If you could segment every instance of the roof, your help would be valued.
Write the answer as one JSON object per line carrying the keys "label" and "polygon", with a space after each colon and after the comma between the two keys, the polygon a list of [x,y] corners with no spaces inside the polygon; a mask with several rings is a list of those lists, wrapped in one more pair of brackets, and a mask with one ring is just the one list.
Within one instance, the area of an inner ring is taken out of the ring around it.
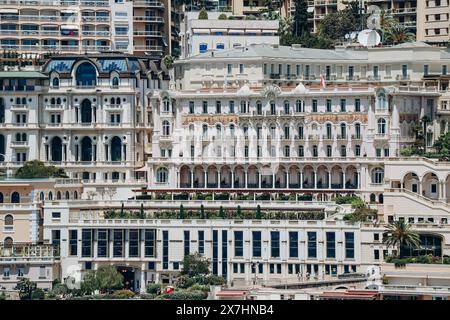
{"label": "roof", "polygon": [[14,78],[16,79],[21,78],[32,79],[30,78],[37,79],[47,79],[47,76],[40,72],[36,71],[0,71],[0,78]]}
{"label": "roof", "polygon": [[322,299],[351,300],[372,300],[376,298],[378,294],[378,292],[376,291],[364,290],[349,290],[344,292],[340,291],[323,292],[319,297]]}
{"label": "roof", "polygon": [[238,296],[238,297],[247,295],[248,293],[247,291],[235,290],[223,290],[216,293],[216,296],[223,297],[227,297]]}
{"label": "roof", "polygon": [[196,55],[192,57],[193,59],[200,58],[206,58],[214,56],[214,58],[235,58],[239,59],[244,58],[253,58],[257,57],[266,58],[282,58],[291,59],[330,60],[366,60],[368,57],[368,50],[347,50],[343,49],[333,50],[317,49],[298,47],[284,46],[280,46],[268,44],[253,44],[244,48],[237,48],[214,51],[214,54],[208,52]]}

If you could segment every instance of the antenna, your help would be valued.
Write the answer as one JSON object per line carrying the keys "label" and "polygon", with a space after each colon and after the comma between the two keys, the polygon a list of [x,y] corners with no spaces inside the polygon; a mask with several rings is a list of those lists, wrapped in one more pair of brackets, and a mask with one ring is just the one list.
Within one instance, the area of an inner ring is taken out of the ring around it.
{"label": "antenna", "polygon": [[369,47],[376,46],[381,43],[381,38],[379,34],[374,30],[368,29],[366,29],[361,31],[358,35],[358,42],[362,45],[366,47]]}

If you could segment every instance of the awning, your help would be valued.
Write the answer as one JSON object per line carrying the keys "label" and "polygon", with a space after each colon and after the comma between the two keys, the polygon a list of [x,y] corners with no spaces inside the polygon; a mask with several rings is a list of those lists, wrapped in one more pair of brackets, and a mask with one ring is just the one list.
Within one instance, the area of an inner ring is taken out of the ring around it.
{"label": "awning", "polygon": [[66,10],[61,10],[62,13],[77,13],[77,11],[72,9],[64,9]]}
{"label": "awning", "polygon": [[227,29],[211,29],[211,32],[227,32]]}
{"label": "awning", "polygon": [[244,30],[231,29],[230,28],[229,33],[244,33]]}
{"label": "awning", "polygon": [[78,30],[79,28],[79,26],[75,25],[62,25],[61,28],[61,30]]}
{"label": "awning", "polygon": [[192,32],[195,33],[205,33],[209,34],[210,33],[209,29],[192,29]]}
{"label": "awning", "polygon": [[18,14],[18,9],[0,9],[0,13],[5,13],[14,14]]}
{"label": "awning", "polygon": [[259,29],[247,29],[246,32],[251,33],[261,33],[261,30]]}

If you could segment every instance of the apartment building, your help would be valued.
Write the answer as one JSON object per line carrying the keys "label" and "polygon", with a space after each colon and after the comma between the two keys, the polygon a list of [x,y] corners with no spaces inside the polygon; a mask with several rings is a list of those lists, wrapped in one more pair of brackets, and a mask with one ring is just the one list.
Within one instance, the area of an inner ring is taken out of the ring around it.
{"label": "apartment building", "polygon": [[279,44],[279,38],[278,34],[279,22],[276,20],[222,20],[218,19],[219,15],[224,14],[230,17],[231,13],[209,12],[207,20],[198,19],[199,12],[186,12],[182,26],[182,54],[181,58],[192,56],[212,50],[220,50],[248,46],[252,44],[259,44],[263,43],[272,44]]}
{"label": "apartment building", "polygon": [[446,43],[450,40],[449,33],[449,27],[450,5],[448,0],[435,0],[431,1],[418,1],[417,8],[418,13],[417,18],[417,40],[433,43]]}
{"label": "apartment building", "polygon": [[133,49],[133,27],[130,23],[132,12],[131,2],[123,0],[106,0],[98,1],[76,0],[63,0],[25,1],[5,0],[0,2],[0,49],[15,51],[22,53],[79,53],[118,50],[131,53]]}

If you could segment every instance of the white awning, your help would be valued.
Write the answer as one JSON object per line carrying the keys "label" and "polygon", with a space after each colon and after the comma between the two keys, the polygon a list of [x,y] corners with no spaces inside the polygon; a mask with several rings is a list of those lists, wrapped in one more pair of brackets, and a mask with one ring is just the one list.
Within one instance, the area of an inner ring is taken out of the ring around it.
{"label": "white awning", "polygon": [[227,29],[211,29],[211,32],[227,32]]}
{"label": "white awning", "polygon": [[62,13],[77,13],[77,11],[72,9],[68,9],[64,10],[61,10]]}
{"label": "white awning", "polygon": [[251,33],[261,33],[261,30],[259,29],[247,29],[246,32]]}
{"label": "white awning", "polygon": [[78,30],[79,28],[79,26],[75,25],[62,25],[61,28],[61,30]]}
{"label": "white awning", "polygon": [[210,33],[209,29],[193,29],[193,31],[192,29],[193,33],[208,33],[208,34]]}
{"label": "white awning", "polygon": [[0,13],[7,13],[12,14],[10,13],[15,14],[13,13],[18,14],[18,9],[0,9]]}
{"label": "white awning", "polygon": [[230,28],[229,33],[244,33],[244,30],[232,29],[231,30]]}

